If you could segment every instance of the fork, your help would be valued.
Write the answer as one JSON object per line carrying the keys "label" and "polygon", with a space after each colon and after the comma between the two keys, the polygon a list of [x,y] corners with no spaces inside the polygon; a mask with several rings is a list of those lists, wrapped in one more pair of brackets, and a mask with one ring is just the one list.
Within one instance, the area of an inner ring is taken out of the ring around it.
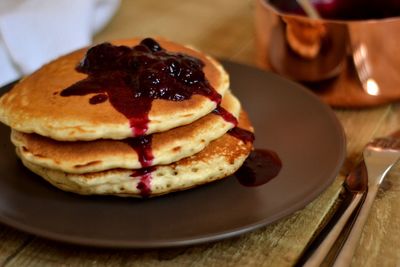
{"label": "fork", "polygon": [[358,215],[352,225],[352,227],[348,234],[347,238],[341,250],[336,258],[333,266],[338,267],[346,266],[350,265],[353,256],[358,244],[361,234],[374,200],[378,191],[379,187],[387,173],[400,158],[400,139],[397,133],[387,137],[378,138],[367,144],[364,150],[363,155],[368,175],[368,189],[366,197],[359,210]]}

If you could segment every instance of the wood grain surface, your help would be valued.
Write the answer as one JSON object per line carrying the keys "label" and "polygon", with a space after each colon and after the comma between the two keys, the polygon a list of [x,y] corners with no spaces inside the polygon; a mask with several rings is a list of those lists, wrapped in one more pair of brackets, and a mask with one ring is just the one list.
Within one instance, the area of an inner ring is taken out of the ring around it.
{"label": "wood grain surface", "polygon": [[[230,266],[292,266],[296,261],[330,212],[339,195],[343,178],[360,157],[363,146],[373,137],[386,134],[398,128],[400,124],[400,105],[393,104],[369,109],[334,110],[344,127],[347,139],[347,159],[336,181],[319,197],[302,210],[276,223],[240,237],[215,243],[178,249],[138,251],[134,250],[114,250],[90,248],[54,242],[20,232],[4,225],[0,224],[0,266]],[[109,25],[94,38],[94,42],[137,36],[163,36],[175,41],[192,45],[214,56],[253,65],[257,63],[254,41],[253,15],[255,2],[251,0],[234,1],[228,0],[181,1],[175,0],[166,1],[144,0],[129,1],[125,0]],[[353,266],[400,266],[400,210],[397,205],[400,201],[400,169],[396,167],[385,181],[374,204],[353,261]]]}

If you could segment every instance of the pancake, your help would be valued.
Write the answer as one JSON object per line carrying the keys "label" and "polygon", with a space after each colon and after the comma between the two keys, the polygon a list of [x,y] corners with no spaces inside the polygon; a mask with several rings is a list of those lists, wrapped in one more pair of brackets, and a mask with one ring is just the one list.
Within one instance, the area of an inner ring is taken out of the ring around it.
{"label": "pancake", "polygon": [[[30,133],[36,133],[56,140],[67,141],[105,139],[123,139],[138,135],[160,132],[191,123],[211,112],[217,105],[217,101],[196,93],[188,99],[181,101],[174,101],[159,99],[154,100],[148,113],[148,123],[143,131],[132,130],[132,118],[128,118],[120,112],[110,103],[112,96],[105,94],[93,94],[62,96],[64,90],[87,78],[89,76],[74,69],[84,56],[87,49],[81,49],[49,63],[31,75],[23,79],[9,92],[0,98],[0,121],[21,132]],[[205,77],[218,94],[223,96],[229,87],[229,76],[218,62],[199,51],[162,39],[156,39],[167,51],[184,53],[199,59],[205,64],[203,69]],[[114,45],[135,46],[142,40],[139,39],[113,41]]]}
{"label": "pancake", "polygon": [[[168,165],[158,166],[154,170],[147,172],[142,170],[142,173],[126,169],[116,169],[99,172],[83,174],[71,174],[39,166],[28,161],[22,157],[22,161],[25,166],[35,173],[41,176],[55,186],[63,190],[86,195],[90,194],[140,197],[144,196],[149,197],[187,189],[223,178],[232,174],[241,166],[251,151],[252,147],[252,142],[245,142],[228,133],[213,141],[204,149],[200,152],[192,156]],[[246,114],[242,111],[239,121],[239,127],[249,131],[253,131]]]}
{"label": "pancake", "polygon": [[[29,134],[18,132],[13,129],[11,137],[12,141],[17,148],[19,153],[24,160],[43,167],[63,171],[69,173],[81,173],[96,172],[114,168],[135,169],[143,168],[137,151],[130,146],[129,142],[114,140],[76,141],[78,142],[55,141],[49,138],[40,136],[36,134]],[[151,140],[151,149],[154,158],[149,165],[166,165],[197,153],[203,149],[209,142],[222,136],[230,129],[234,127],[233,123],[227,121],[221,116],[214,113],[211,113],[190,124],[172,129],[165,132],[153,134]],[[235,117],[238,118],[241,109],[239,101],[228,91],[222,101],[221,106]]]}

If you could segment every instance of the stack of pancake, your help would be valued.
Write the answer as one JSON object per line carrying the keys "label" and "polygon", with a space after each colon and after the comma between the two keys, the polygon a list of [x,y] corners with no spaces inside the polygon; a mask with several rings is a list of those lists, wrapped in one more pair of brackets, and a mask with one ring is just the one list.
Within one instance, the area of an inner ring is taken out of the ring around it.
{"label": "stack of pancake", "polygon": [[238,100],[229,90],[229,76],[218,62],[199,51],[165,40],[135,39],[117,41],[74,52],[55,60],[21,81],[0,99],[0,120],[12,128],[11,139],[16,148],[16,152],[26,167],[60,189],[81,194],[103,194],[125,196],[148,197],[186,189],[225,177],[235,172],[243,163],[252,149],[252,127]]}

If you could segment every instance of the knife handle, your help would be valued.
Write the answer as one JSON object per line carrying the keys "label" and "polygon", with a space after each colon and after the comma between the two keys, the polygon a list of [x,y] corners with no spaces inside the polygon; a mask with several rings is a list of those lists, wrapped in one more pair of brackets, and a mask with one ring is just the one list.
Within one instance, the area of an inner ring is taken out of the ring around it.
{"label": "knife handle", "polygon": [[321,265],[324,261],[341,234],[343,230],[348,224],[349,219],[362,202],[364,195],[363,193],[356,193],[353,198],[341,216],[336,222],[324,239],[310,257],[306,261],[303,266],[306,267],[316,267]]}
{"label": "knife handle", "polygon": [[378,191],[378,186],[373,186],[368,189],[367,194],[365,200],[360,209],[358,216],[357,216],[345,242],[340,252],[336,258],[333,266],[336,267],[350,266],[355,251],[358,246],[362,231],[368,217],[371,208],[375,198]]}

